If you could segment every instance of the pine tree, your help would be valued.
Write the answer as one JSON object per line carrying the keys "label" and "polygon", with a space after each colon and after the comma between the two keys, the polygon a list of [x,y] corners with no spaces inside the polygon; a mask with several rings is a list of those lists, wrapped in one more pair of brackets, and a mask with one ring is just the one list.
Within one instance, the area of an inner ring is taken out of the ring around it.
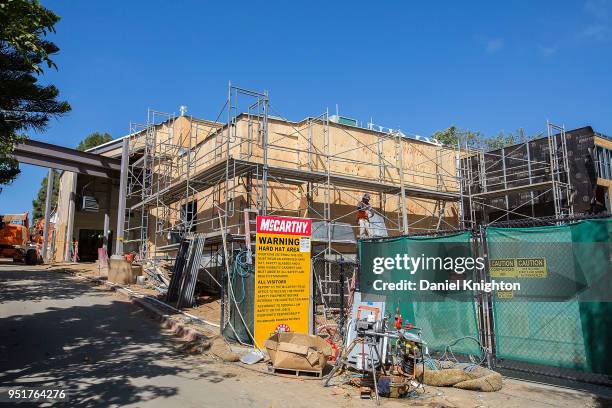
{"label": "pine tree", "polygon": [[72,109],[67,102],[58,100],[59,92],[54,85],[41,85],[38,80],[43,71],[43,64],[48,68],[56,68],[51,57],[60,50],[54,43],[43,39],[47,34],[54,31],[55,24],[59,21],[59,17],[44,7],[36,0],[0,0],[0,90],[0,164],[0,184],[10,184],[19,174],[18,162],[10,156],[15,144],[27,137],[23,132],[28,130],[41,131],[46,129],[49,119],[63,115]]}

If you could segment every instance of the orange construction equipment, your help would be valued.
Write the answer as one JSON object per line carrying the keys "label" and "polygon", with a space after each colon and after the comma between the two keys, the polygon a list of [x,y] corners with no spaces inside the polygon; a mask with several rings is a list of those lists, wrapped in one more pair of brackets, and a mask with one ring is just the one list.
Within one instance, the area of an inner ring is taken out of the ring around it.
{"label": "orange construction equipment", "polygon": [[0,215],[0,257],[5,257],[12,258],[14,262],[20,262],[25,261],[26,264],[31,265],[38,263],[41,259],[37,245],[31,242],[29,232],[29,219],[27,211],[26,213]]}
{"label": "orange construction equipment", "polygon": [[[37,244],[42,247],[44,239],[44,218],[41,218],[34,221],[34,227],[32,231],[31,239],[33,243]],[[49,236],[47,244],[49,246],[51,242],[54,224],[50,222],[49,225]]]}

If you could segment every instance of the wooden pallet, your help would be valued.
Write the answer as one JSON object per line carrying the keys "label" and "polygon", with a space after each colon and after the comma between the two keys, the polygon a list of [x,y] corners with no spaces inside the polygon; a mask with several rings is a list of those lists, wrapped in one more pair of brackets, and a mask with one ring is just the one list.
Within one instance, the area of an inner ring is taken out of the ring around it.
{"label": "wooden pallet", "polygon": [[323,370],[297,370],[282,368],[271,367],[271,371],[276,374],[278,374],[298,377],[300,376],[318,378],[323,378]]}

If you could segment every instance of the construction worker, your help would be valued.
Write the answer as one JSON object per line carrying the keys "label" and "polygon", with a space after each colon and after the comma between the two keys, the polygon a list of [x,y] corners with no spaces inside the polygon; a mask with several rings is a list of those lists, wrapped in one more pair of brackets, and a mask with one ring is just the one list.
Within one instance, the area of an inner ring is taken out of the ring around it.
{"label": "construction worker", "polygon": [[369,204],[370,198],[370,194],[366,193],[362,196],[362,200],[358,202],[357,207],[357,218],[360,228],[359,233],[359,237],[362,238],[366,237],[366,231],[368,236],[372,237],[372,232],[370,224],[370,220],[372,209],[371,205]]}

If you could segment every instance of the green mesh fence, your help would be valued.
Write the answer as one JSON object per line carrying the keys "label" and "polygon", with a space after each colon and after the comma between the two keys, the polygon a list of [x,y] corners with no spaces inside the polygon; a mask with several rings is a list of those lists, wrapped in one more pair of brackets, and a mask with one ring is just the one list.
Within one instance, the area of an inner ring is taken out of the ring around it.
{"label": "green mesh fence", "polygon": [[525,259],[546,259],[546,275],[503,277],[491,269],[492,279],[521,282],[521,290],[510,296],[499,294],[493,295],[496,348],[496,357],[545,366],[558,367],[607,375],[611,374],[612,360],[607,349],[612,343],[612,303],[606,301],[612,292],[609,278],[611,253],[612,219],[581,221],[570,225],[526,228],[487,228],[487,246],[490,261]]}
{"label": "green mesh fence", "polygon": [[[383,279],[389,282],[398,281],[408,278],[404,270],[393,270],[380,275],[374,274],[371,268],[375,257],[393,257],[397,254],[423,255],[429,257],[472,257],[471,235],[464,232],[440,237],[401,237],[376,241],[360,241],[358,249],[360,262],[359,275],[359,287],[362,293],[373,299],[384,298],[387,312],[392,323],[396,308],[399,306],[403,319],[423,329],[423,338],[428,344],[429,349],[435,351],[444,351],[445,347],[454,340],[468,336],[479,339],[476,308],[473,293],[466,291],[440,292],[442,291],[429,292],[423,297],[424,291],[412,292],[393,290],[380,291],[374,290],[373,284],[376,279]],[[446,272],[417,270],[413,276],[413,280],[425,279],[438,282],[454,278]],[[478,355],[480,351],[476,342],[466,341],[457,344],[453,349],[456,353]],[[471,275],[471,270],[466,274]]]}

